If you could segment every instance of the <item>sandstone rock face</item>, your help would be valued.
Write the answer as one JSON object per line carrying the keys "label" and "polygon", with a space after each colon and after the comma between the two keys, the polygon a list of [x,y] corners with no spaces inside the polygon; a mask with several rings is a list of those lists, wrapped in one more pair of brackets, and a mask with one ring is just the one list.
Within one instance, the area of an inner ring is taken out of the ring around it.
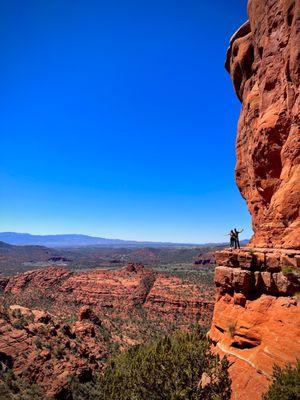
{"label": "sandstone rock face", "polygon": [[7,279],[6,285],[4,289],[5,293],[9,293],[14,294],[22,293],[32,287],[41,291],[44,291],[51,288],[54,288],[72,275],[71,271],[65,268],[50,267],[46,269],[39,269],[21,273]]}
{"label": "sandstone rock face", "polygon": [[300,0],[248,0],[249,20],[232,36],[227,54],[226,67],[230,73],[236,93],[243,104],[239,121],[236,147],[237,151],[236,180],[242,195],[246,200],[251,214],[254,233],[251,244],[257,247],[272,247],[300,249],[300,112]]}
{"label": "sandstone rock face", "polygon": [[215,254],[218,265],[215,272],[215,281],[217,288],[216,300],[211,329],[209,333],[214,345],[214,350],[221,355],[226,355],[231,363],[229,370],[232,381],[233,399],[242,400],[260,400],[263,393],[266,392],[271,380],[273,365],[277,364],[283,366],[287,363],[294,364],[300,356],[300,267],[298,263],[300,252],[292,250],[264,249],[253,249],[245,248],[240,250],[224,250]]}
{"label": "sandstone rock face", "polygon": [[229,370],[233,383],[233,399],[246,399],[250,400],[261,399],[261,395],[266,391],[271,379],[274,362],[282,366],[288,363],[294,364],[296,360],[296,355],[300,356],[300,308],[296,300],[289,297],[276,297],[267,295],[263,295],[257,299],[252,301],[247,300],[244,304],[235,304],[234,298],[228,295],[221,298],[217,301],[215,309],[214,320],[211,331],[211,335],[216,345],[216,349],[222,354],[226,354],[233,363]]}
{"label": "sandstone rock face", "polygon": [[189,317],[203,325],[207,325],[207,322],[210,321],[210,316],[212,312],[214,303],[209,292],[203,288],[200,290],[198,285],[187,282],[182,282],[182,280],[168,277],[160,275],[158,279],[156,279],[151,290],[148,295],[143,307],[147,310],[152,318],[158,315],[160,315],[171,320],[177,315],[187,319],[188,314]]}
{"label": "sandstone rock face", "polygon": [[274,363],[283,366],[287,363],[294,364],[300,356],[300,217],[299,213],[300,199],[300,116],[299,112],[300,98],[300,0],[248,0],[249,19],[231,38],[226,61],[226,67],[231,76],[237,96],[242,102],[236,145],[237,160],[236,167],[236,181],[251,213],[254,235],[248,247],[240,250],[225,250],[215,254],[216,262],[215,281],[217,288],[216,301],[210,333],[215,351],[228,357],[231,362],[230,371],[234,400],[259,400],[270,384]]}

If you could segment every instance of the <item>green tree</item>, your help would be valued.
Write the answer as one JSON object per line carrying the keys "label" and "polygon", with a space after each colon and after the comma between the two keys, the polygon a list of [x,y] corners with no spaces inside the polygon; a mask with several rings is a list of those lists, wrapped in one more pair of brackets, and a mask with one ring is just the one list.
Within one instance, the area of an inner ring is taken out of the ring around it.
{"label": "green tree", "polygon": [[273,382],[270,386],[268,392],[263,396],[263,400],[300,400],[300,359],[294,369],[289,364],[285,368],[281,368],[277,366],[274,367]]}
{"label": "green tree", "polygon": [[[104,374],[93,383],[82,385],[73,382],[73,396],[74,400],[171,400],[229,400],[231,395],[230,382],[227,371],[228,364],[225,359],[220,361],[218,357],[212,354],[210,350],[210,344],[203,334],[198,331],[191,333],[179,333],[161,338],[150,344],[133,347],[112,358],[105,370]],[[206,384],[201,386],[201,377],[204,372],[206,377]]]}
{"label": "green tree", "polygon": [[47,400],[48,398],[43,393],[42,389],[38,386],[34,384],[30,384],[27,380],[21,378],[17,378],[14,374],[12,370],[7,370],[6,372],[0,371],[0,400]]}

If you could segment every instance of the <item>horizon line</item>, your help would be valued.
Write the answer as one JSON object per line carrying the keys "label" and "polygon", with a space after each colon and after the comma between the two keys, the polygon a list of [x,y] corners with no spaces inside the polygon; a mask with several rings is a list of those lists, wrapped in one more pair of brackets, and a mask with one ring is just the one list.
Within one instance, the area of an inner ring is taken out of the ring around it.
{"label": "horizon line", "polygon": [[[98,239],[113,240],[125,242],[132,242],[149,244],[154,243],[170,244],[187,245],[192,245],[199,246],[197,245],[218,244],[223,244],[227,242],[224,238],[224,242],[212,242],[214,241],[206,242],[201,242],[196,243],[192,242],[179,242],[152,240],[146,240],[126,239],[122,239],[113,237],[113,238],[109,237],[97,236],[89,234],[77,233],[66,233],[44,234],[46,233],[41,234],[25,232],[7,231],[1,231],[0,234],[15,234],[20,235],[41,236],[45,237],[48,236],[70,236],[74,235],[79,236],[86,236],[90,238]],[[246,239],[242,239],[242,241],[246,240],[250,240],[247,237]]]}

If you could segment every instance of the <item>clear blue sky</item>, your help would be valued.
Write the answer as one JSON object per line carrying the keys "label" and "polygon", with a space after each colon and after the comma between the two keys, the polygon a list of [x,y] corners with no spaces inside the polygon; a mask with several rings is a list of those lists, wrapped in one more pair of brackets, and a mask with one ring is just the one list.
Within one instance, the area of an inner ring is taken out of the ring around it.
{"label": "clear blue sky", "polygon": [[191,242],[223,241],[225,233],[232,227],[245,228],[244,238],[251,235],[249,214],[234,181],[235,154],[234,149],[236,129],[240,106],[224,67],[225,54],[230,36],[246,19],[246,0],[144,0],[35,0],[1,0],[0,29],[1,62],[0,67],[1,92],[0,123],[1,134],[0,145],[0,230],[45,234],[58,233],[80,233],[127,239]]}

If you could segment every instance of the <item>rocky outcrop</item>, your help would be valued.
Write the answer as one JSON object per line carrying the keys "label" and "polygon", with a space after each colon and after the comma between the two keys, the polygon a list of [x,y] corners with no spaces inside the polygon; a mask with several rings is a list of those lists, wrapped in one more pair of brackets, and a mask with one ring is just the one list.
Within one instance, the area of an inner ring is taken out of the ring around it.
{"label": "rocky outcrop", "polygon": [[8,278],[7,283],[4,289],[4,293],[19,294],[31,289],[31,288],[35,290],[44,291],[50,290],[58,285],[61,285],[64,280],[69,278],[73,275],[71,271],[65,268],[50,267],[48,268],[38,269],[30,271],[24,273],[20,273],[14,276]]}
{"label": "rocky outcrop", "polygon": [[274,363],[283,366],[287,363],[294,364],[300,356],[300,251],[300,122],[299,115],[300,55],[300,2],[296,0],[248,0],[249,19],[231,38],[226,61],[226,67],[231,76],[237,96],[242,102],[236,145],[237,160],[236,167],[236,180],[242,195],[246,200],[252,219],[254,234],[248,247],[240,250],[226,250],[216,253],[216,263],[215,280],[217,291],[212,324],[209,335],[213,341],[215,351],[228,357],[231,362],[229,370],[232,381],[233,400],[259,400],[270,384]]}
{"label": "rocky outcrop", "polygon": [[216,258],[218,265],[215,271],[215,281],[218,295],[228,294],[232,295],[237,292],[245,295],[248,299],[253,299],[265,294],[276,296],[293,296],[300,292],[300,252],[283,250],[257,249],[258,250],[245,248],[240,250],[229,250],[216,253]]}
{"label": "rocky outcrop", "polygon": [[[133,308],[138,304],[143,304],[154,279],[155,275],[152,271],[140,266],[135,266],[131,264],[126,267],[118,271],[100,270],[94,270],[84,273],[74,274],[60,286],[59,290],[63,295],[65,299],[70,299],[79,304],[91,305],[99,309],[129,310]],[[149,287],[145,284],[149,281]]]}
{"label": "rocky outcrop", "polygon": [[236,173],[236,180],[242,195],[246,200],[251,214],[254,234],[250,245],[257,247],[272,247],[300,249],[300,116],[299,112],[300,98],[300,6],[299,0],[249,0],[248,5],[249,20],[232,36],[227,54],[226,67],[230,73],[236,93],[242,104],[242,108],[238,126],[236,149],[237,154]]}
{"label": "rocky outcrop", "polygon": [[161,275],[155,280],[152,288],[147,297],[144,307],[149,313],[151,317],[162,316],[171,320],[175,318],[181,318],[186,321],[190,320],[197,321],[202,325],[206,326],[211,319],[214,303],[213,299],[211,295],[211,291],[203,286],[202,288],[198,285],[183,281],[177,278],[172,278]]}
{"label": "rocky outcrop", "polygon": [[59,399],[67,399],[69,377],[77,376],[83,381],[88,380],[93,370],[101,371],[103,367],[103,361],[110,353],[107,340],[103,337],[100,327],[90,319],[79,320],[73,323],[67,323],[61,319],[41,310],[31,309],[17,305],[13,305],[8,308],[0,307],[0,370],[12,369],[17,376],[25,378],[31,383],[38,384],[49,397]]}
{"label": "rocky outcrop", "polygon": [[125,315],[137,309],[143,309],[148,312],[149,317],[173,319],[181,318],[189,323],[198,319],[207,325],[210,323],[213,309],[213,289],[186,281],[184,282],[179,278],[156,273],[152,270],[136,264],[130,264],[119,270],[92,270],[87,272],[75,273],[65,268],[52,267],[30,271],[8,278],[4,290],[6,299],[11,297],[15,303],[23,304],[32,307],[44,304],[56,315],[69,315],[77,311],[78,307],[85,306],[92,307],[101,314],[105,313]]}
{"label": "rocky outcrop", "polygon": [[238,250],[229,250],[216,253],[216,260],[218,264],[215,274],[215,283],[217,287],[217,293],[210,336],[214,344],[215,351],[222,355],[227,355],[231,361],[231,365],[229,369],[232,381],[233,399],[246,400],[260,400],[262,394],[266,391],[271,380],[273,365],[277,364],[283,366],[287,363],[295,363],[300,354],[300,252],[274,249],[244,249]]}

